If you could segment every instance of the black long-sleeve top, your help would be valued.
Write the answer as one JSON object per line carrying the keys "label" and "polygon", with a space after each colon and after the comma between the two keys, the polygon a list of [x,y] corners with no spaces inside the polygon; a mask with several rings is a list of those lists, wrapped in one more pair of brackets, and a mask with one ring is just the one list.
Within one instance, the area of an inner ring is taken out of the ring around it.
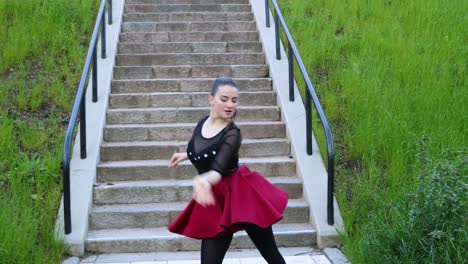
{"label": "black long-sleeve top", "polygon": [[211,170],[215,170],[223,177],[231,174],[238,169],[239,149],[242,141],[242,137],[239,128],[232,122],[229,124],[215,136],[210,138],[204,138],[201,132],[203,124],[208,119],[208,115],[199,121],[189,142],[187,148],[187,155],[189,159],[196,168],[199,174],[201,174]]}

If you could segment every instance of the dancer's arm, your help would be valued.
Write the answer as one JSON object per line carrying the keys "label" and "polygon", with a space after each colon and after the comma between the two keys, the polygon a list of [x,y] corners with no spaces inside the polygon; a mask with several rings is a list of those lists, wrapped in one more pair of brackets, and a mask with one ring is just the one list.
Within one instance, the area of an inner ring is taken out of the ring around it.
{"label": "dancer's arm", "polygon": [[211,171],[206,172],[195,177],[195,178],[199,178],[202,180],[206,180],[210,185],[214,185],[218,183],[221,179],[222,177],[220,173],[214,170],[209,170]]}
{"label": "dancer's arm", "polygon": [[194,187],[194,193],[193,197],[199,204],[203,206],[207,206],[215,204],[214,196],[211,191],[211,186],[218,183],[222,178],[221,174],[213,170],[207,172],[199,175],[194,178],[193,189]]}
{"label": "dancer's arm", "polygon": [[170,160],[170,163],[169,167],[174,167],[178,165],[178,163],[182,162],[183,161],[188,159],[187,153],[185,152],[181,152],[179,153],[174,153]]}

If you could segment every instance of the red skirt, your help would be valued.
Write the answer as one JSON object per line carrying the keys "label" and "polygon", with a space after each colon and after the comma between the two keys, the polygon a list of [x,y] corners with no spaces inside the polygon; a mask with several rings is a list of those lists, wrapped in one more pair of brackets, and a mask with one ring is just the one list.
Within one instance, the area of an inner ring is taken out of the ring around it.
{"label": "red skirt", "polygon": [[256,172],[252,172],[245,166],[240,166],[236,172],[223,178],[218,184],[212,186],[212,191],[215,198],[215,204],[207,207],[200,206],[193,198],[184,210],[179,216],[168,228],[172,232],[196,239],[211,238],[221,235],[246,229],[247,225],[254,224],[262,228],[268,227],[281,220],[288,201],[288,194],[284,191],[269,183],[263,176]]}

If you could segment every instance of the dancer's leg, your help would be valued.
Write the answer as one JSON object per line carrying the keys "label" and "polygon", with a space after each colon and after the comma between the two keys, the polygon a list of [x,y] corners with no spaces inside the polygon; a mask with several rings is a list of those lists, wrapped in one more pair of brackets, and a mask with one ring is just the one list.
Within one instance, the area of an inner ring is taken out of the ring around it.
{"label": "dancer's leg", "polygon": [[250,238],[266,261],[270,264],[285,264],[285,261],[278,249],[275,241],[271,226],[264,229],[259,227],[255,225],[250,225],[246,230]]}
{"label": "dancer's leg", "polygon": [[233,234],[229,234],[209,239],[203,239],[201,246],[201,264],[221,264],[227,251],[232,240]]}

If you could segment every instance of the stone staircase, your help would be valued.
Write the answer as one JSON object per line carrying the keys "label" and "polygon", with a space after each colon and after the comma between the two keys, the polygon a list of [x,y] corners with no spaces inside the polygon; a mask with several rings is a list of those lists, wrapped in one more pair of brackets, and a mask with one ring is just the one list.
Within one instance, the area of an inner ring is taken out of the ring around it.
{"label": "stone staircase", "polygon": [[[101,147],[101,161],[97,169],[98,176],[94,191],[94,203],[89,219],[89,231],[85,246],[87,252],[108,253],[198,251],[201,242],[168,232],[167,227],[179,214],[192,196],[191,180],[196,174],[194,167],[187,161],[174,168],[168,168],[169,159],[174,152],[184,151],[197,121],[209,112],[208,95],[213,78],[220,76],[230,76],[236,79],[240,87],[240,102],[239,113],[236,123],[240,128],[244,138],[240,153],[240,164],[244,164],[266,176],[271,182],[287,191],[290,198],[283,220],[274,226],[277,244],[281,247],[307,247],[316,245],[316,233],[309,221],[309,206],[302,198],[302,182],[296,175],[296,163],[290,156],[290,146],[281,117],[262,47],[248,0],[126,0],[125,10],[114,71],[103,143]],[[237,232],[229,249],[242,249],[254,247],[244,232]]]}

